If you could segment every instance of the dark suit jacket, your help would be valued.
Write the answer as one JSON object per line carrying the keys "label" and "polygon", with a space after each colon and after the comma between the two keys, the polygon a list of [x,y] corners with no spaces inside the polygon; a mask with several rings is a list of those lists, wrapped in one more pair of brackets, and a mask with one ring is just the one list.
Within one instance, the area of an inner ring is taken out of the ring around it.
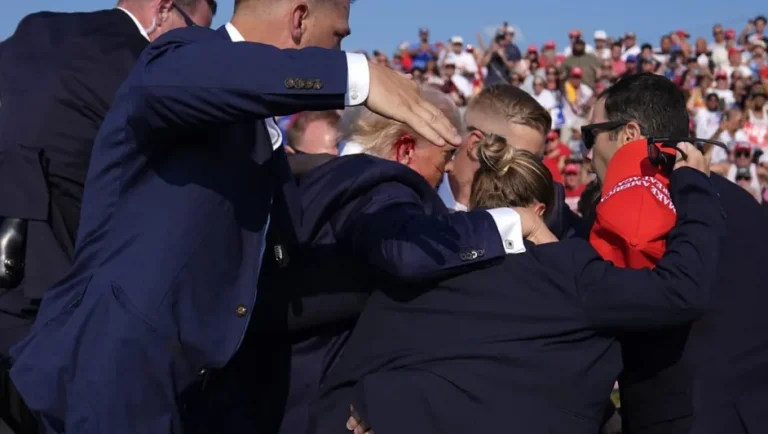
{"label": "dark suit jacket", "polygon": [[[293,182],[281,147],[274,153],[264,118],[303,110],[342,109],[347,88],[347,61],[344,52],[317,48],[283,51],[271,46],[245,42],[233,43],[225,29],[190,27],[165,34],[147,48],[120,89],[96,139],[87,179],[73,268],[63,280],[47,293],[30,336],[14,348],[12,378],[29,407],[40,412],[52,431],[87,434],[160,433],[181,432],[185,391],[199,390],[207,369],[224,367],[241,345],[250,322],[260,318],[263,263],[276,261],[266,237],[266,226],[279,230],[290,241],[291,231],[300,220],[300,208],[291,205]],[[296,79],[318,84],[296,88]]]}
{"label": "dark suit jacket", "polygon": [[290,265],[279,272],[271,297],[262,299],[262,311],[288,313],[287,321],[275,320],[260,327],[227,368],[214,378],[197,413],[202,421],[189,424],[189,432],[265,433],[305,433],[307,428],[310,404],[317,396],[322,378],[335,362],[372,289],[395,276],[409,281],[439,278],[471,265],[499,258],[505,254],[498,230],[490,214],[485,212],[449,213],[433,187],[414,171],[401,164],[366,155],[354,155],[345,157],[297,156],[290,158],[294,170],[311,167],[321,158],[328,162],[304,173],[299,182],[303,219],[300,234],[301,249],[293,253]]}
{"label": "dark suit jacket", "polygon": [[633,335],[622,340],[627,364],[621,391],[623,420],[629,433],[747,434],[768,432],[768,413],[764,410],[768,399],[768,328],[768,316],[765,311],[768,301],[768,269],[765,262],[765,252],[768,245],[768,213],[750,195],[737,185],[718,175],[712,175],[712,180],[727,215],[727,237],[722,244],[717,277],[712,295],[712,303],[705,315],[691,326],[662,331],[644,336]]}
{"label": "dark suit jacket", "polygon": [[325,379],[320,400],[313,409],[313,434],[343,433],[350,403],[378,434],[439,434],[504,431],[543,433],[593,434],[599,431],[606,398],[621,367],[619,347],[612,334],[619,330],[656,328],[693,320],[706,308],[718,258],[717,251],[725,224],[714,190],[706,177],[687,168],[673,175],[673,197],[680,213],[679,224],[670,236],[669,251],[654,271],[619,269],[602,260],[586,241],[578,238],[539,246],[528,245],[528,253],[506,256],[501,263],[426,287],[393,287],[373,293],[339,360]]}
{"label": "dark suit jacket", "polygon": [[23,218],[29,220],[25,279],[19,288],[0,298],[0,310],[21,315],[20,319],[0,312],[0,353],[7,353],[7,349],[25,335],[33,319],[37,301],[70,267],[79,218],[83,188],[94,139],[119,87],[148,43],[129,16],[123,11],[115,9],[88,13],[35,13],[24,18],[13,35],[0,44],[0,208],[0,216]]}

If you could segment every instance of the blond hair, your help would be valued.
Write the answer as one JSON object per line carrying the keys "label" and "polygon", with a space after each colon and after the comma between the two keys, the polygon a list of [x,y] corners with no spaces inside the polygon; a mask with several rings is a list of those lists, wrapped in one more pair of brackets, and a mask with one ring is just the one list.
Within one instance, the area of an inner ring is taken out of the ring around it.
{"label": "blond hair", "polygon": [[[345,110],[339,123],[340,136],[345,140],[355,142],[363,148],[363,153],[369,154],[384,158],[389,157],[393,150],[393,146],[403,134],[416,134],[411,128],[400,122],[382,117],[361,106]],[[457,130],[461,130],[461,117],[457,107],[449,97],[439,90],[424,87],[420,90],[422,98],[436,106],[445,114]]]}
{"label": "blond hair", "polygon": [[548,168],[542,163],[541,158],[529,152],[515,149],[507,144],[506,140],[500,136],[489,133],[478,145],[478,152],[480,167],[475,174],[470,199],[470,207],[498,208],[503,207],[526,207],[540,202],[546,206],[545,216],[549,215],[553,207],[555,195],[553,178]]}
{"label": "blond hair", "polygon": [[467,109],[467,116],[500,116],[509,123],[518,124],[532,128],[546,135],[551,128],[552,120],[551,115],[530,95],[522,89],[506,84],[495,84],[485,88],[469,102]]}

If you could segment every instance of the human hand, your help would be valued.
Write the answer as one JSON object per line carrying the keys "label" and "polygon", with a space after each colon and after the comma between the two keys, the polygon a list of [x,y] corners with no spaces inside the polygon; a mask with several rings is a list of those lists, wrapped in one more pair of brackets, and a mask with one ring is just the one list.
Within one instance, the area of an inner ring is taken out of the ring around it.
{"label": "human hand", "polygon": [[351,431],[355,434],[374,434],[373,430],[364,423],[360,418],[359,414],[354,410],[353,406],[350,405],[350,416],[346,424],[346,428]]}
{"label": "human hand", "polygon": [[[677,153],[677,159],[674,168],[676,170],[683,167],[689,167],[699,171],[708,176],[710,175],[710,165],[708,160],[696,146],[688,142],[681,142],[677,144],[677,149],[681,151]],[[686,158],[682,158],[684,154]]]}
{"label": "human hand", "polygon": [[421,98],[418,85],[413,81],[393,70],[374,63],[369,63],[370,77],[370,92],[365,104],[368,109],[382,116],[402,122],[407,125],[430,142],[438,146],[444,147],[447,143],[458,147],[462,141],[456,129],[438,108]]}
{"label": "human hand", "polygon": [[513,207],[513,210],[517,212],[521,220],[522,236],[537,245],[558,241],[557,237],[552,233],[546,225],[541,217],[532,210],[528,208],[518,207]]}

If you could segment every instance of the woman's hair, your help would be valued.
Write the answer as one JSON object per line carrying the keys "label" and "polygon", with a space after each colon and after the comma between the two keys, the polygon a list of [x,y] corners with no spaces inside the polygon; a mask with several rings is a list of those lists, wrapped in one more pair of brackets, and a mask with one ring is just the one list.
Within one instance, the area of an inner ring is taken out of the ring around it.
{"label": "woman's hair", "polygon": [[546,207],[544,218],[548,217],[554,205],[555,196],[553,178],[548,168],[542,163],[541,158],[529,152],[515,149],[507,143],[503,137],[489,133],[478,145],[478,157],[481,165],[474,177],[470,199],[470,208],[481,207],[489,208],[510,207],[525,207],[538,203],[543,203]]}
{"label": "woman's hair", "polygon": [[[345,109],[338,126],[342,139],[358,143],[363,149],[364,153],[384,158],[388,157],[392,153],[394,143],[405,133],[414,134],[412,130],[403,123],[382,117],[362,106]],[[449,97],[439,90],[428,87],[422,87],[420,91],[422,98],[434,105],[441,110],[456,128],[461,131],[461,116],[457,107]]]}

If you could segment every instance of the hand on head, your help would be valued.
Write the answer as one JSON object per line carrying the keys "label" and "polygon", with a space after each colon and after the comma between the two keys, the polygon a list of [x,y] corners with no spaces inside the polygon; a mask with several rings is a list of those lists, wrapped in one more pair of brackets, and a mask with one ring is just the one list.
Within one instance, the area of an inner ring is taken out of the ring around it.
{"label": "hand on head", "polygon": [[439,146],[451,145],[459,146],[462,140],[456,129],[441,111],[437,107],[421,98],[418,85],[406,76],[385,66],[369,63],[370,75],[370,89],[368,98],[365,104],[368,109],[382,116],[403,122],[430,142]]}

